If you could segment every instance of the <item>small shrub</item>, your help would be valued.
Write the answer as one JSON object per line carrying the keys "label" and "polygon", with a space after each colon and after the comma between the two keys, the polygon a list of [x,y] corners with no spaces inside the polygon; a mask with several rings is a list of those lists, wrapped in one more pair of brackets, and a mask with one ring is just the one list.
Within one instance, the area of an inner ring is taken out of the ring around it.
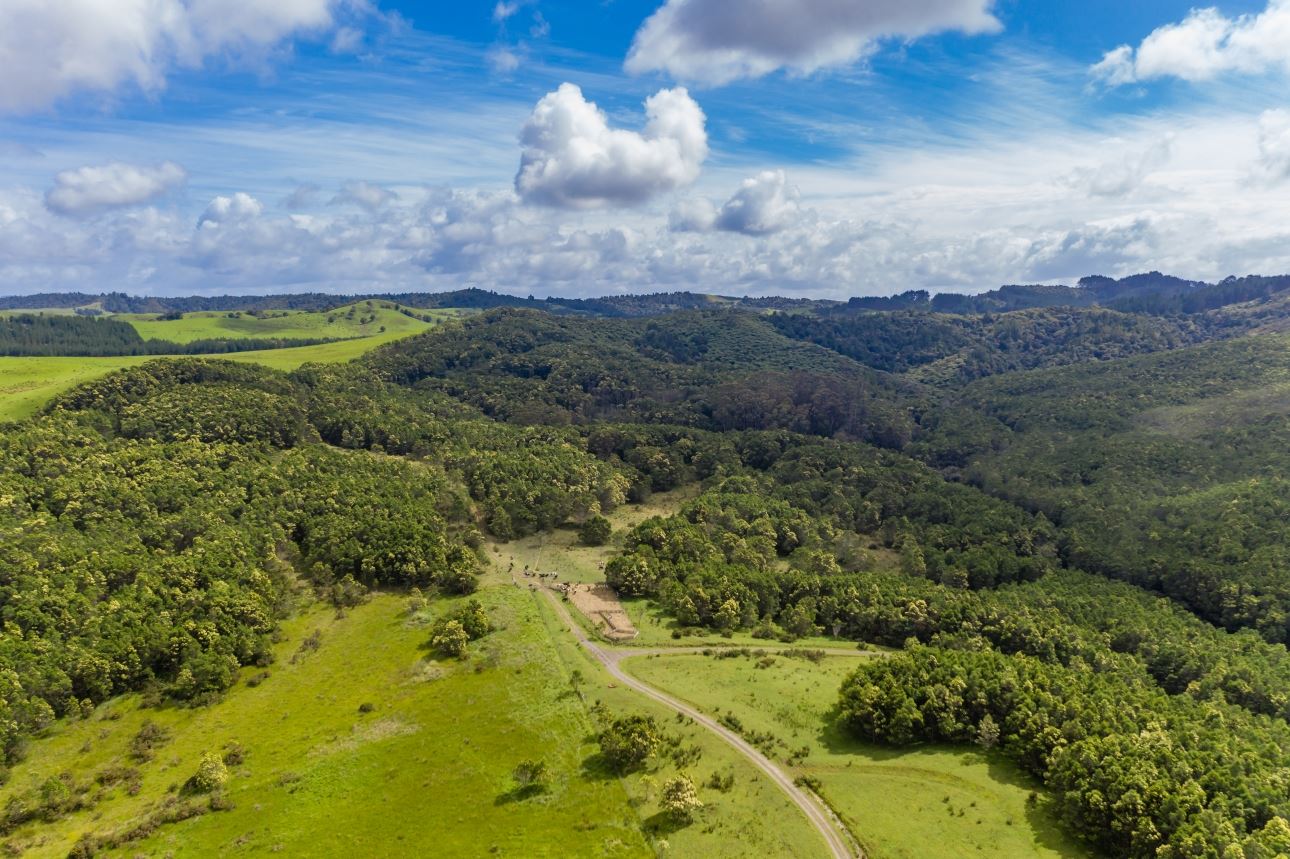
{"label": "small shrub", "polygon": [[196,773],[189,780],[185,786],[189,792],[198,793],[209,793],[220,788],[228,781],[229,772],[221,756],[213,752],[207,752],[203,754]]}
{"label": "small shrub", "polygon": [[245,749],[240,743],[233,741],[226,745],[223,757],[223,761],[227,767],[236,767],[240,766],[244,763],[246,754]]}
{"label": "small shrub", "polygon": [[149,720],[144,722],[130,744],[130,754],[136,761],[145,762],[152,760],[156,749],[170,740],[170,734],[166,729]]}

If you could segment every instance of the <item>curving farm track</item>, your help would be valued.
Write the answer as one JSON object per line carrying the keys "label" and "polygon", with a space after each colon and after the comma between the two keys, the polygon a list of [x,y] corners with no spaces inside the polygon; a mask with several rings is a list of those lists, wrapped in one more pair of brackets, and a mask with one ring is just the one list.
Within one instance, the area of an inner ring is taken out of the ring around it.
{"label": "curving farm track", "polygon": [[[854,842],[839,820],[810,793],[797,786],[788,774],[739,735],[697,709],[646,684],[626,673],[619,664],[624,658],[652,653],[684,653],[689,648],[619,651],[607,650],[589,638],[554,592],[542,587],[544,593],[565,625],[583,647],[620,683],[705,727],[739,752],[765,774],[798,806],[827,844],[831,856],[835,859],[863,859],[863,851]],[[860,651],[846,651],[851,654],[860,655]]]}

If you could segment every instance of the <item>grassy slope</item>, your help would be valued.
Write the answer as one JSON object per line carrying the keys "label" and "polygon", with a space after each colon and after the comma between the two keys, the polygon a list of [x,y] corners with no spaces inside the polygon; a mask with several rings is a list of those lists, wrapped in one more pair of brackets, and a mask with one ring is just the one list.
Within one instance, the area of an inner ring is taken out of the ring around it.
{"label": "grassy slope", "polygon": [[[411,623],[401,598],[382,595],[338,621],[330,611],[314,610],[291,621],[269,678],[255,688],[240,685],[213,707],[142,712],[134,695],[101,707],[88,721],[60,725],[15,771],[6,794],[68,769],[83,777],[113,762],[129,763],[124,748],[145,717],[170,727],[175,736],[144,769],[143,791],[132,799],[114,788],[94,811],[78,813],[51,826],[19,830],[18,838],[47,838],[24,856],[64,856],[80,832],[111,830],[140,814],[193,772],[200,754],[234,740],[247,747],[246,763],[233,771],[228,790],[236,808],[161,828],[152,838],[126,846],[120,855],[379,855],[486,855],[495,846],[502,855],[649,855],[622,786],[615,778],[585,778],[582,762],[594,751],[586,740],[591,728],[580,701],[572,695],[531,597],[513,588],[494,588],[481,594],[495,622],[506,627],[473,646],[469,663],[426,661],[424,624]],[[520,802],[507,802],[512,767],[524,757],[544,758],[553,774],[550,794]],[[305,634],[322,629],[322,647],[295,665],[289,661]],[[357,711],[364,702],[376,706],[368,715]]]}
{"label": "grassy slope", "polygon": [[[54,396],[77,385],[97,378],[117,369],[136,365],[148,360],[154,360],[156,356],[88,357],[14,357],[0,356],[0,420],[17,420],[30,416]],[[212,357],[219,359],[259,364],[276,369],[291,370],[310,362],[337,363],[351,360],[378,346],[417,333],[413,331],[390,332],[360,339],[311,346],[232,353]]]}
{"label": "grassy slope", "polygon": [[[247,749],[245,764],[233,769],[227,792],[235,807],[166,826],[105,856],[296,855],[595,856],[818,857],[825,855],[822,841],[782,794],[726,745],[698,726],[676,724],[669,712],[620,687],[574,643],[544,600],[497,573],[489,574],[479,595],[499,629],[473,645],[469,662],[433,660],[425,650],[427,617],[410,618],[403,597],[382,594],[338,620],[328,608],[312,607],[287,622],[269,678],[253,688],[243,683],[206,708],[144,710],[135,694],[102,705],[86,721],[62,721],[33,745],[0,794],[0,803],[65,771],[84,783],[112,764],[138,765],[143,772],[143,790],[132,798],[120,786],[104,789],[98,805],[49,824],[26,824],[8,838],[30,857],[62,857],[83,833],[115,831],[144,816],[192,773],[201,754],[235,740]],[[677,768],[666,757],[621,780],[598,767],[589,705],[599,700],[614,714],[637,712],[653,715],[686,746],[698,745],[702,755],[687,771],[700,784],[715,772],[734,774],[734,788],[726,793],[699,787],[707,807],[693,824],[676,830],[657,814],[658,791]],[[551,791],[545,795],[514,802],[509,772],[523,758],[541,758],[551,770]],[[128,744],[146,718],[168,727],[175,737],[146,765],[128,758]],[[322,648],[292,665],[300,641],[315,629],[322,631]],[[571,691],[574,669],[582,674],[582,698]],[[442,611],[447,603],[435,602],[427,615]]]}
{"label": "grassy slope", "polygon": [[[623,782],[650,836],[656,855],[713,859],[762,859],[766,857],[827,857],[827,846],[791,801],[747,760],[704,728],[677,722],[671,711],[646,699],[631,690],[618,687],[600,665],[579,648],[543,600],[542,610],[556,648],[568,670],[579,670],[588,680],[583,693],[588,700],[602,702],[613,714],[638,713],[654,716],[667,732],[680,735],[683,746],[697,746],[703,751],[699,760],[685,770],[698,787],[698,795],[705,805],[692,824],[676,830],[664,824],[657,812],[658,794],[665,780],[679,771],[667,760],[657,761],[652,771],[628,775]],[[703,784],[714,774],[734,776],[732,790],[720,792]]]}
{"label": "grassy slope", "polygon": [[[261,319],[244,312],[233,319],[227,312],[196,312],[185,314],[182,319],[162,321],[154,314],[120,314],[114,317],[132,324],[144,339],[161,339],[182,343],[203,339],[242,338],[344,338],[375,336],[384,328],[387,334],[410,334],[424,330],[429,324],[397,312],[389,303],[375,302],[370,307],[365,303],[350,305],[327,312],[271,311],[287,315]],[[455,311],[415,311],[430,314],[442,319],[453,318]],[[359,319],[375,315],[372,321],[360,324]],[[351,309],[355,311],[352,316],[347,315]]]}
{"label": "grassy slope", "polygon": [[716,659],[698,654],[630,658],[623,665],[631,673],[708,711],[734,713],[747,730],[772,733],[782,741],[773,756],[783,760],[789,750],[808,746],[811,754],[797,770],[821,781],[821,791],[865,846],[871,859],[959,859],[966,856],[1076,857],[1089,855],[1080,845],[1065,837],[1041,805],[1028,805],[1027,796],[1037,787],[1006,760],[965,749],[928,747],[902,751],[861,744],[843,736],[829,725],[828,714],[835,702],[839,683],[857,665],[857,657],[827,657],[818,664],[780,656],[770,667],[758,669],[753,658]]}

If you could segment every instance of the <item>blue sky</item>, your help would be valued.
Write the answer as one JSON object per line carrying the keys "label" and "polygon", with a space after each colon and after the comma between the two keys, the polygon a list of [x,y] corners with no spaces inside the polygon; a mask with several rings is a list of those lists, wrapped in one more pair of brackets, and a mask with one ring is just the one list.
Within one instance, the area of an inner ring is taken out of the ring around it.
{"label": "blue sky", "polygon": [[649,0],[405,3],[362,0],[280,0],[271,7],[245,0],[13,0],[0,6],[0,293],[65,290],[189,293],[487,288],[519,293],[577,295],[665,290],[841,297],[921,288],[977,291],[1008,282],[1070,282],[1085,274],[1163,269],[1194,278],[1290,270],[1290,0],[1227,2],[1205,11],[1177,2],[991,0]]}

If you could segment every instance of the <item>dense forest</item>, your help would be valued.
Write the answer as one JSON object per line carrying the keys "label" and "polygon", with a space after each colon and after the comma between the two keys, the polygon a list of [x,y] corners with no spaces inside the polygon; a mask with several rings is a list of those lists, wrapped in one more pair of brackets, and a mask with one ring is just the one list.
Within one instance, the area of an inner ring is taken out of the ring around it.
{"label": "dense forest", "polygon": [[[196,357],[152,361],[67,391],[31,421],[0,427],[0,742],[11,764],[52,721],[133,689],[160,703],[199,705],[222,694],[241,667],[266,662],[275,632],[303,591],[345,607],[376,587],[458,595],[474,589],[486,535],[504,541],[582,522],[672,488],[693,487],[681,507],[617,534],[604,576],[622,595],[661,607],[682,639],[698,629],[784,642],[821,634],[898,650],[859,669],[838,692],[837,724],[860,738],[898,745],[930,741],[977,745],[1011,757],[1049,788],[1065,826],[1109,856],[1270,858],[1290,852],[1290,554],[1290,474],[1290,340],[1268,330],[1279,303],[1228,283],[1212,287],[1157,276],[1080,285],[1119,307],[1042,307],[958,315],[903,299],[898,307],[774,305],[752,308],[663,297],[681,309],[664,314],[501,307],[377,349],[350,365],[308,365],[290,374]],[[126,349],[130,342],[104,321],[59,315],[4,323],[20,348]],[[1127,302],[1167,293],[1183,310],[1130,312]]]}

